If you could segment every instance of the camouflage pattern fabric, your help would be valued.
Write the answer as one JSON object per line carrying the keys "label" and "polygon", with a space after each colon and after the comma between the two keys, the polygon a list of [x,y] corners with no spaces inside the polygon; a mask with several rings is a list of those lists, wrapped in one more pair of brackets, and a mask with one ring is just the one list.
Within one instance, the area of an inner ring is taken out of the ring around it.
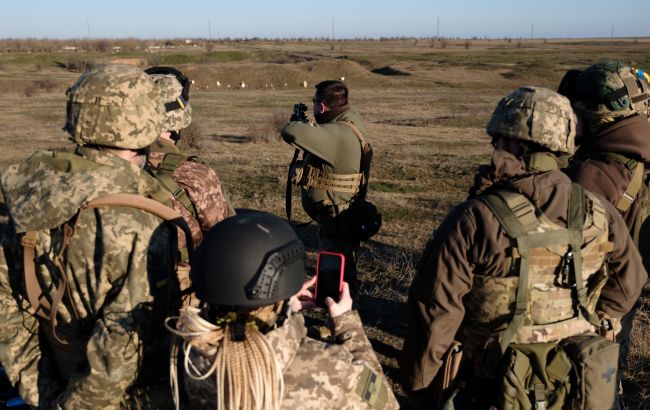
{"label": "camouflage pattern fabric", "polygon": [[81,146],[96,145],[128,149],[138,149],[147,147],[161,134],[164,115],[164,107],[158,96],[158,91],[153,80],[145,73],[136,67],[125,65],[107,65],[83,74],[67,92],[67,115],[65,128],[72,137],[73,141]]}
{"label": "camouflage pattern fabric", "polygon": [[[156,182],[137,166],[100,151],[89,148],[77,148],[78,155],[57,152],[39,151],[22,163],[9,166],[0,176],[8,211],[18,233],[24,232],[28,229],[38,230],[58,226],[69,220],[77,211],[80,205],[102,195],[119,192],[138,193],[152,197],[161,189]],[[66,189],[54,190],[53,186],[64,186]],[[44,198],[44,202],[35,201],[34,198]],[[47,206],[47,210],[43,213],[43,206]],[[83,172],[90,169],[94,172]]]}
{"label": "camouflage pattern fabric", "polygon": [[[188,157],[187,161],[182,161],[171,174],[171,178],[180,188],[184,190],[194,209],[196,217],[177,199],[172,199],[172,207],[179,212],[187,223],[192,233],[193,241],[196,246],[201,242],[204,233],[220,221],[235,214],[234,210],[228,199],[220,179],[213,169],[202,163]],[[149,154],[149,166],[155,167],[163,161],[166,153],[180,153],[172,142],[159,138],[151,149],[160,150]],[[179,247],[184,247],[185,236],[179,231]]]}
{"label": "camouflage pattern fabric", "polygon": [[[182,86],[173,74],[156,74],[151,76],[155,82],[160,94],[160,98],[163,103],[168,103],[176,101],[181,96],[182,90]],[[177,131],[189,126],[192,120],[192,114],[191,103],[188,101],[186,106],[175,110],[167,111],[163,122],[163,131]]]}
{"label": "camouflage pattern fabric", "polygon": [[[585,319],[576,317],[576,303],[573,288],[559,286],[560,280],[557,276],[562,274],[568,245],[553,245],[546,247],[534,248],[528,251],[528,304],[524,322],[513,338],[512,343],[538,343],[555,341],[587,331],[595,331]],[[466,310],[465,325],[474,330],[491,333],[502,330],[505,325],[510,322],[515,310],[515,295],[517,291],[519,278],[515,276],[501,277],[488,277],[476,275],[470,292],[464,300]],[[601,272],[607,252],[611,251],[612,243],[607,240],[609,232],[604,209],[598,198],[591,194],[587,193],[590,203],[588,208],[592,210],[587,216],[582,234],[583,241],[582,262],[582,276],[588,296],[588,305],[590,312],[594,312],[602,287],[605,283],[606,276]],[[527,228],[529,233],[559,231],[565,229],[542,215]]]}
{"label": "camouflage pattern fabric", "polygon": [[137,209],[120,207],[87,210],[80,213],[64,259],[65,274],[70,287],[58,316],[60,336],[69,341],[68,345],[55,344],[44,331],[50,327],[49,321],[41,323],[28,312],[29,304],[26,298],[19,238],[13,230],[37,229],[37,274],[44,290],[49,291],[61,280],[54,262],[63,237],[57,226],[84,203],[100,195],[119,192],[155,196],[160,187],[151,177],[135,165],[100,151],[86,148],[78,150],[77,155],[45,152],[37,153],[21,164],[6,168],[0,177],[3,192],[13,224],[3,238],[0,259],[0,360],[12,383],[17,384],[21,395],[29,405],[41,408],[119,408],[131,386],[144,386],[166,374],[166,365],[160,358],[167,357],[169,345],[162,325],[168,292],[172,291],[176,241],[174,231],[155,216]]}
{"label": "camouflage pattern fabric", "polygon": [[[577,76],[575,86],[575,98],[572,102],[577,114],[588,120],[598,120],[604,122],[611,122],[618,118],[627,117],[637,112],[647,116],[648,98],[648,83],[636,75],[631,67],[617,61],[602,61],[589,67]],[[620,90],[620,94],[615,94]]]}
{"label": "camouflage pattern fabric", "polygon": [[487,133],[494,138],[501,137],[534,142],[555,152],[560,152],[572,154],[575,150],[574,141],[577,119],[567,98],[551,90],[544,88],[527,86],[514,91],[499,102],[486,127]]}
{"label": "camouflage pattern fabric", "polygon": [[[334,318],[332,332],[339,344],[330,344],[307,338],[303,316],[298,314],[292,315],[282,326],[264,335],[275,352],[282,369],[284,380],[284,393],[281,405],[282,409],[383,409],[397,409],[399,406],[382,372],[381,367],[363,330],[360,318],[357,313],[353,311]],[[215,396],[214,377],[201,381],[185,378],[186,391],[193,408],[215,408]],[[213,362],[213,357],[201,357],[200,353],[192,351],[192,360],[202,372]]]}

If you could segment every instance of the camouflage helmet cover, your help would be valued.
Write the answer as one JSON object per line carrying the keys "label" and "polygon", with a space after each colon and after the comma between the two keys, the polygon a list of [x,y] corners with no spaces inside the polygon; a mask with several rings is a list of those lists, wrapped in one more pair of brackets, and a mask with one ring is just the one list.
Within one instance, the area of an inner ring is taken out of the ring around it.
{"label": "camouflage helmet cover", "polygon": [[487,125],[486,130],[491,137],[501,137],[534,142],[554,152],[574,153],[574,141],[576,130],[576,117],[567,98],[551,90],[544,88],[527,86],[518,89],[502,99],[498,104]]}
{"label": "camouflage helmet cover", "polygon": [[140,69],[127,65],[105,65],[83,74],[72,87],[67,90],[67,111],[65,129],[71,136],[74,142],[81,146],[96,145],[126,149],[138,149],[147,147],[161,134],[164,109],[153,80]]}
{"label": "camouflage helmet cover", "polygon": [[[151,76],[154,80],[159,90],[161,101],[165,104],[174,102],[180,99],[183,91],[183,87],[174,74],[153,74]],[[163,128],[164,131],[175,131],[183,129],[190,125],[192,118],[192,109],[189,100],[177,109],[173,109],[166,111]]]}
{"label": "camouflage helmet cover", "polygon": [[609,118],[613,119],[626,117],[636,113],[648,114],[648,82],[636,75],[631,67],[617,61],[603,61],[589,67],[581,73],[576,79],[573,103],[576,112],[587,120],[597,120]]}

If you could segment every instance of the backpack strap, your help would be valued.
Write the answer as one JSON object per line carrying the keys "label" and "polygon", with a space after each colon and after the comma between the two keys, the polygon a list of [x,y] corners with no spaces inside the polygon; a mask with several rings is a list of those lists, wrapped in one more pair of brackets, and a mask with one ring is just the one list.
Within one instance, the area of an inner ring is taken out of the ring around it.
{"label": "backpack strap", "polygon": [[[77,218],[75,216],[73,226],[67,223],[63,225],[64,233],[62,245],[54,259],[54,263],[59,271],[61,278],[61,283],[56,287],[50,304],[46,293],[42,290],[36,273],[35,250],[37,231],[27,231],[20,240],[23,247],[23,267],[25,288],[32,310],[33,314],[43,319],[49,320],[54,337],[62,344],[68,343],[58,338],[55,331],[57,321],[56,316],[61,302],[65,294],[66,290],[70,291],[62,260],[70,240],[74,234]],[[179,227],[185,233],[188,254],[191,264],[193,248],[191,232],[186,223],[178,212],[152,199],[133,194],[119,193],[105,195],[92,200],[79,209],[77,216],[83,209],[121,206],[134,208],[143,210]]]}
{"label": "backpack strap", "polygon": [[167,153],[156,167],[152,168],[152,172],[156,178],[183,206],[195,219],[197,216],[197,212],[186,192],[172,177],[172,175],[176,169],[181,163],[194,160],[196,157],[190,157],[177,153]]}
{"label": "backpack strap", "polygon": [[642,185],[644,172],[644,164],[640,162],[636,162],[633,173],[632,172],[632,177],[628,186],[617,203],[616,202],[616,207],[619,212],[623,213],[627,211],[637,197]]}

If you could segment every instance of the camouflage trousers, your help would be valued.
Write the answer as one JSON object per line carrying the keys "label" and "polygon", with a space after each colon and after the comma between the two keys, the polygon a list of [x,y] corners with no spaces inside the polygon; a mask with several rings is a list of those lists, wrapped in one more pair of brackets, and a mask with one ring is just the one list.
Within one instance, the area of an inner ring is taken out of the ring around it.
{"label": "camouflage trousers", "polygon": [[341,253],[345,256],[345,264],[344,279],[349,285],[351,296],[356,303],[359,287],[357,278],[356,257],[356,253],[360,247],[360,242],[353,234],[350,227],[353,226],[348,216],[348,212],[334,217],[323,219],[320,225],[319,238],[319,246],[320,250]]}

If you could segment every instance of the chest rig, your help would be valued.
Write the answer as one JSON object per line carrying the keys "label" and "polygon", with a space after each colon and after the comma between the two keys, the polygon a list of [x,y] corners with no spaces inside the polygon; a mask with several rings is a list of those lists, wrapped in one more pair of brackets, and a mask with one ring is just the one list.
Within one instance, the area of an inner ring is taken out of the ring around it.
{"label": "chest rig", "polygon": [[502,190],[480,198],[498,219],[510,240],[511,244],[507,251],[511,264],[510,273],[504,277],[475,276],[473,287],[464,300],[467,311],[465,327],[471,327],[484,334],[497,335],[502,352],[511,343],[542,343],[555,341],[596,329],[600,324],[595,312],[596,303],[607,278],[604,262],[606,255],[612,248],[612,243],[608,241],[608,226],[604,208],[598,199],[587,193],[578,184],[572,184],[566,227],[553,223],[522,194]]}

